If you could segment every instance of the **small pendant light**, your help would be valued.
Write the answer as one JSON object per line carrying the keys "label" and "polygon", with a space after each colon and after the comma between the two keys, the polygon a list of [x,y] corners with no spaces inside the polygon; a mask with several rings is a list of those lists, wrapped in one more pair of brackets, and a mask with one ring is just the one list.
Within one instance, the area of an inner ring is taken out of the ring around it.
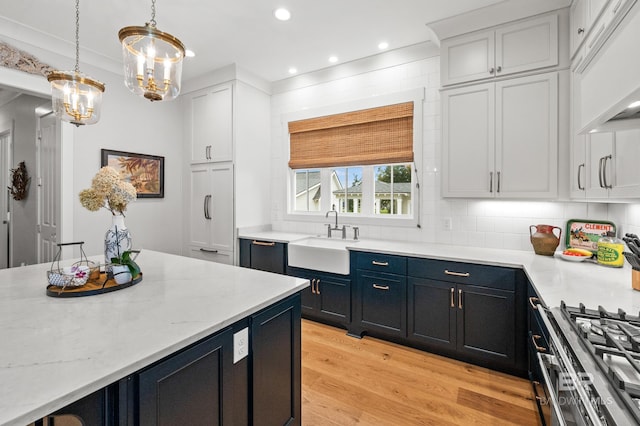
{"label": "small pendant light", "polygon": [[182,42],[175,37],[156,28],[155,13],[155,0],[152,0],[152,13],[151,20],[143,26],[130,26],[121,29],[118,34],[122,47],[125,83],[129,90],[152,101],[172,100],[179,95],[181,83],[182,62],[185,55],[185,48]]}
{"label": "small pendant light", "polygon": [[53,109],[56,116],[63,120],[76,125],[93,124],[99,121],[102,95],[105,89],[104,84],[79,72],[79,0],[76,0],[76,55],[74,71],[53,71],[46,76],[51,85]]}

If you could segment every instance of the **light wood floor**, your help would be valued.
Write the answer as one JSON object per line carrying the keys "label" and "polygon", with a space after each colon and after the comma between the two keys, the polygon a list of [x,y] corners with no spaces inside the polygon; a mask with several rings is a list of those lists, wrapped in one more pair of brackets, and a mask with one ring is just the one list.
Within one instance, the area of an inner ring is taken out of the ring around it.
{"label": "light wood floor", "polygon": [[538,425],[537,412],[530,385],[526,380],[369,337],[358,339],[347,336],[345,331],[303,319],[302,324],[302,424],[306,426],[363,425]]}

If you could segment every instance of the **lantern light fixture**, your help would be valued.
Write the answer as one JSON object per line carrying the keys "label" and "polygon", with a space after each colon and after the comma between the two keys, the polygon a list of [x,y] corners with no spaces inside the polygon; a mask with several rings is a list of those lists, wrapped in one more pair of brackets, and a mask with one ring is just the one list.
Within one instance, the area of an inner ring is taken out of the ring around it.
{"label": "lantern light fixture", "polygon": [[105,88],[104,84],[79,72],[79,0],[76,0],[75,65],[74,71],[54,71],[48,74],[46,79],[51,83],[52,93],[52,108],[56,116],[63,120],[76,125],[93,124],[99,121],[102,97]]}
{"label": "lantern light fixture", "polygon": [[152,0],[152,10],[151,20],[143,26],[130,26],[122,28],[118,34],[122,47],[125,84],[130,91],[152,101],[172,100],[179,95],[181,83],[182,63],[185,56],[185,47],[179,39],[156,28],[155,14],[156,16],[155,0]]}

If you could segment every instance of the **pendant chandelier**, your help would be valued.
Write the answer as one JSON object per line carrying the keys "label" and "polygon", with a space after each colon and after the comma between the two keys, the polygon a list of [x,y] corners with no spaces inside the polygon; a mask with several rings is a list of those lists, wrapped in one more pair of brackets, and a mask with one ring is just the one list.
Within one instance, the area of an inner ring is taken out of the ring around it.
{"label": "pendant chandelier", "polygon": [[156,28],[155,13],[155,0],[152,0],[152,13],[151,20],[143,26],[130,26],[121,29],[118,34],[122,47],[124,67],[125,85],[134,93],[152,101],[170,100],[175,98],[179,95],[181,82],[182,62],[185,55],[185,48],[182,42],[175,37]]}
{"label": "pendant chandelier", "polygon": [[79,0],[76,0],[76,31],[75,36],[76,48],[75,67],[74,71],[53,71],[46,76],[51,85],[53,109],[57,117],[78,126],[86,124],[93,124],[99,121],[102,95],[105,89],[104,84],[79,72]]}

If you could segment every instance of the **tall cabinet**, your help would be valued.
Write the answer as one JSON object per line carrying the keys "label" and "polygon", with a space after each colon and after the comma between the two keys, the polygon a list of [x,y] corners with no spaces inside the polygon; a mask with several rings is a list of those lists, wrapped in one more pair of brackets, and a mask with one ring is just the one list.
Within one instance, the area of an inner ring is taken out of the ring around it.
{"label": "tall cabinet", "polygon": [[567,10],[554,12],[443,40],[441,44],[442,108],[442,197],[481,198],[526,198],[548,199],[558,197],[558,169],[559,147],[563,136],[559,120],[564,115],[562,98],[568,90],[563,77],[563,67],[568,63],[566,42],[561,41],[568,28]]}
{"label": "tall cabinet", "polygon": [[244,78],[242,71],[233,66],[209,76],[210,86],[191,91],[181,96],[184,115],[184,142],[187,153],[184,163],[183,194],[184,203],[189,209],[188,219],[184,224],[185,239],[183,253],[189,256],[222,263],[235,264],[237,256],[237,228],[269,224],[270,205],[269,196],[271,146],[270,141],[270,99],[266,85],[252,77]]}

